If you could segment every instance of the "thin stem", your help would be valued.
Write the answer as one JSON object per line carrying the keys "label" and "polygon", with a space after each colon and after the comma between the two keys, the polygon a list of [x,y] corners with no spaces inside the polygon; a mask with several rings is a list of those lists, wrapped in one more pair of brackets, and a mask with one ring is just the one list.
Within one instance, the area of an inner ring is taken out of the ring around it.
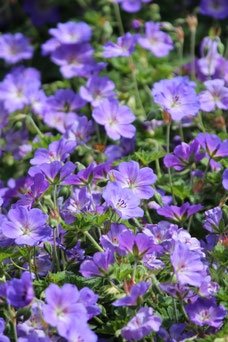
{"label": "thin stem", "polygon": [[183,303],[183,299],[181,297],[180,302],[181,309],[184,315],[186,320],[189,321],[189,318],[185,310]]}
{"label": "thin stem", "polygon": [[85,235],[92,243],[99,251],[104,252],[104,250],[102,248],[95,240],[88,231],[85,231],[84,233]]}
{"label": "thin stem", "polygon": [[191,216],[188,222],[188,227],[187,228],[188,232],[190,232],[192,220],[193,218],[193,216]]}
{"label": "thin stem", "polygon": [[173,296],[172,300],[173,302],[174,312],[176,323],[178,322],[177,308],[175,299],[174,298]]}
{"label": "thin stem", "polygon": [[37,133],[40,139],[42,139],[44,135],[43,134],[38,127],[31,116],[29,115],[27,115],[27,118],[30,122],[32,126]]}
{"label": "thin stem", "polygon": [[28,269],[26,269],[18,265],[10,258],[11,263],[16,267],[21,270],[24,271],[28,271]]}
{"label": "thin stem", "polygon": [[29,246],[28,248],[28,255],[29,269],[30,273],[32,273],[32,265],[31,250]]}
{"label": "thin stem", "polygon": [[97,137],[99,144],[101,144],[101,138],[100,133],[99,126],[96,122],[95,125]]}
{"label": "thin stem", "polygon": [[136,273],[138,260],[137,259],[136,257],[133,268],[133,272],[132,279],[134,283],[135,281]]}
{"label": "thin stem", "polygon": [[135,64],[133,60],[133,58],[131,55],[129,58],[130,64],[130,68],[132,72],[132,77],[134,85],[136,96],[138,100],[139,104],[141,108],[141,110],[145,118],[146,118],[146,112],[144,108],[143,103],[142,103],[139,91],[137,80],[135,69]]}
{"label": "thin stem", "polygon": [[204,175],[203,182],[205,183],[207,179],[207,174],[209,169],[211,158],[210,156],[208,162],[208,163],[206,167],[206,169]]}
{"label": "thin stem", "polygon": [[180,42],[180,46],[178,50],[179,50],[179,57],[180,69],[179,69],[180,71],[179,72],[181,76],[182,74],[183,58],[183,42]]}
{"label": "thin stem", "polygon": [[115,14],[119,29],[120,35],[124,35],[125,31],[124,33],[124,28],[121,16],[120,9],[118,3],[115,2],[113,3],[114,5]]}
{"label": "thin stem", "polygon": [[145,203],[144,207],[145,213],[148,221],[151,225],[153,223],[148,209],[146,204]]}
{"label": "thin stem", "polygon": [[53,237],[54,253],[54,258],[56,262],[58,272],[61,271],[60,264],[59,265],[59,260],[57,251],[56,242],[56,228],[54,228],[53,231]]}
{"label": "thin stem", "polygon": [[[172,169],[168,168],[169,182],[170,187],[174,205],[176,204],[176,201],[175,196],[173,190],[172,177],[171,170]],[[167,153],[169,153],[170,149],[170,129],[171,125],[169,122],[167,125],[166,139],[167,145]]]}
{"label": "thin stem", "polygon": [[10,322],[12,322],[13,334],[14,338],[14,342],[17,342],[18,341],[17,334],[17,333],[16,318],[15,318]]}
{"label": "thin stem", "polygon": [[197,30],[193,29],[191,31],[191,79],[194,80],[195,78],[195,43],[196,31]]}
{"label": "thin stem", "polygon": [[182,124],[180,120],[179,125],[179,132],[181,139],[182,142],[184,142],[184,134]]}
{"label": "thin stem", "polygon": [[203,123],[201,112],[199,112],[198,115],[199,122],[202,130],[205,135],[206,131]]}

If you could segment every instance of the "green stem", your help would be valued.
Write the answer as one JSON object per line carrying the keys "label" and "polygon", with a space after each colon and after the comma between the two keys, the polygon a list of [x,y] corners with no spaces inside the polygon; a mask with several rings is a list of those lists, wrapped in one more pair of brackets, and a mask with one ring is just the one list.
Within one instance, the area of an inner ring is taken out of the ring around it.
{"label": "green stem", "polygon": [[[169,182],[170,187],[174,205],[176,205],[176,201],[175,196],[173,191],[172,176],[171,170],[172,169],[168,168]],[[169,122],[167,125],[166,139],[167,147],[167,155],[170,151],[170,129],[171,125]]]}
{"label": "green stem", "polygon": [[178,318],[177,311],[176,301],[175,298],[172,298],[174,310],[174,312],[176,323],[178,322]]}
{"label": "green stem", "polygon": [[141,110],[145,118],[146,118],[146,112],[144,108],[143,103],[142,103],[139,91],[137,79],[135,69],[135,64],[132,56],[129,57],[130,65],[131,66],[130,68],[132,72],[132,77],[135,90],[136,96],[138,100]]}
{"label": "green stem", "polygon": [[99,126],[96,122],[95,124],[96,132],[99,145],[100,143],[101,145],[101,138],[100,133]]}
{"label": "green stem", "polygon": [[193,29],[191,31],[191,79],[194,80],[195,78],[195,45],[196,31],[197,30]]}
{"label": "green stem", "polygon": [[27,118],[30,122],[32,126],[37,133],[40,139],[41,140],[44,136],[43,134],[38,127],[31,116],[29,115],[27,115]]}
{"label": "green stem", "polygon": [[32,265],[31,254],[31,250],[29,246],[28,249],[28,256],[29,270],[31,274],[32,272]]}
{"label": "green stem", "polygon": [[184,134],[182,124],[180,120],[179,125],[179,132],[181,139],[182,142],[184,142]]}
{"label": "green stem", "polygon": [[208,161],[208,164],[207,164],[204,176],[203,181],[205,183],[207,179],[207,174],[209,169],[211,158],[211,156]]}
{"label": "green stem", "polygon": [[53,237],[54,253],[54,258],[56,262],[58,272],[61,271],[61,270],[60,266],[59,261],[57,250],[56,241],[56,228],[54,228],[53,231]]}
{"label": "green stem", "polygon": [[187,228],[188,232],[190,232],[192,220],[193,218],[193,216],[191,216],[188,223],[188,227]]}
{"label": "green stem", "polygon": [[92,243],[99,251],[104,252],[104,251],[91,235],[88,231],[85,231],[84,233],[85,235]]}
{"label": "green stem", "polygon": [[118,3],[114,2],[113,4],[114,6],[115,14],[119,29],[120,35],[124,35],[125,32],[124,31],[123,23],[122,20],[120,10]]}
{"label": "green stem", "polygon": [[182,70],[183,62],[183,42],[180,42],[179,52],[179,56],[180,68],[180,73],[179,71],[181,77],[182,74]]}
{"label": "green stem", "polygon": [[185,310],[183,303],[183,299],[181,297],[180,302],[181,309],[184,315],[186,320],[189,321],[189,318]]}
{"label": "green stem", "polygon": [[148,221],[151,225],[153,223],[148,209],[146,204],[145,203],[144,207],[145,213]]}
{"label": "green stem", "polygon": [[132,279],[134,283],[135,281],[136,273],[138,260],[137,259],[136,257],[133,268],[133,272]]}
{"label": "green stem", "polygon": [[14,342],[17,342],[18,341],[17,336],[17,331],[16,320],[15,318],[12,322],[11,320],[12,324],[13,332]]}
{"label": "green stem", "polygon": [[199,112],[198,115],[199,122],[202,130],[205,135],[206,131],[203,123],[201,112]]}
{"label": "green stem", "polygon": [[21,270],[24,271],[28,271],[28,270],[18,265],[10,258],[11,263],[16,267]]}

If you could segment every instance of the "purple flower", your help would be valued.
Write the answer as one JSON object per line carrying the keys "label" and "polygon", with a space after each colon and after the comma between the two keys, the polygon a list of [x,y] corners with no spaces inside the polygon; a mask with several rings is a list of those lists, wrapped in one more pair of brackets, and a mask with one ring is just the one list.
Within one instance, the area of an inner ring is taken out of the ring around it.
{"label": "purple flower", "polygon": [[141,9],[141,4],[143,3],[147,3],[153,1],[151,0],[114,0],[115,2],[120,3],[123,10],[130,13],[137,12]]}
{"label": "purple flower", "polygon": [[118,255],[122,256],[126,254],[126,253],[125,249],[121,249],[119,246],[119,237],[121,234],[122,233],[127,230],[127,228],[124,224],[112,223],[109,231],[106,235],[102,235],[100,239],[100,242],[103,248],[113,250],[113,252],[117,252]]}
{"label": "purple flower", "polygon": [[202,147],[208,154],[210,158],[215,159],[215,161],[217,161],[222,157],[227,157],[228,155],[228,139],[227,139],[222,142],[221,141],[221,140],[217,135],[213,134],[212,135],[206,132],[205,134],[203,133],[199,133],[196,138],[199,142]]}
{"label": "purple flower", "polygon": [[81,264],[80,268],[80,272],[84,277],[88,277],[101,276],[107,272],[110,264],[113,263],[114,256],[114,252],[108,249],[104,252],[98,252],[93,255],[93,259],[91,260],[86,260]]}
{"label": "purple flower", "polygon": [[99,306],[96,305],[98,299],[98,295],[93,292],[90,288],[86,287],[85,287],[81,289],[79,293],[79,300],[78,302],[83,304],[87,310],[88,318],[90,319],[95,316],[99,315],[101,311],[99,307]]}
{"label": "purple flower", "polygon": [[75,93],[72,89],[60,89],[55,92],[55,94],[48,97],[47,98],[45,105],[45,114],[55,113],[56,114],[60,113],[65,114],[74,113],[78,110],[82,108],[86,103],[87,102],[83,100],[80,95]]}
{"label": "purple flower", "polygon": [[135,306],[139,303],[138,302],[139,297],[143,297],[147,291],[151,284],[149,280],[149,282],[146,282],[142,281],[132,286],[130,294],[129,296],[126,296],[112,303],[112,305],[117,306],[115,307],[124,306]]}
{"label": "purple flower", "polygon": [[196,92],[193,88],[194,85],[188,81],[188,77],[182,77],[178,76],[170,80],[163,80],[155,83],[153,88],[152,93],[155,103],[163,107],[170,115],[173,120],[180,120],[187,115],[191,115],[195,116],[198,112],[200,107]]}
{"label": "purple flower", "polygon": [[36,166],[30,168],[28,172],[31,177],[33,177],[38,174],[43,174],[48,181],[53,184],[58,184],[60,183],[75,170],[76,166],[71,162],[66,162],[63,166],[62,163],[58,161],[55,161],[51,163],[46,163]]}
{"label": "purple flower", "polygon": [[159,251],[163,248],[154,244],[153,238],[143,233],[139,233],[135,236],[131,230],[127,230],[122,233],[119,237],[119,247],[129,253],[130,253],[136,257],[142,258],[144,254],[150,254],[155,251]]}
{"label": "purple flower", "polygon": [[121,137],[131,138],[135,135],[136,129],[131,123],[135,120],[135,116],[127,106],[119,106],[118,100],[111,100],[105,99],[100,105],[93,110],[92,116],[97,123],[104,126],[108,136],[113,140],[117,140]]}
{"label": "purple flower", "polygon": [[110,182],[106,187],[103,193],[103,197],[108,205],[110,205],[118,214],[122,219],[127,219],[137,217],[142,217],[144,213],[142,209],[140,207],[139,209],[140,199],[136,196],[135,196],[131,190],[127,188],[122,189],[122,188],[119,183],[114,182]]}
{"label": "purple flower", "polygon": [[10,33],[7,33],[0,36],[0,58],[4,58],[7,63],[11,63],[13,64],[18,62],[24,59],[30,59],[33,55],[33,47],[29,45],[29,40],[21,33],[17,33],[14,35]]}
{"label": "purple flower", "polygon": [[169,222],[165,221],[161,221],[156,224],[148,224],[144,227],[143,232],[144,233],[148,236],[153,238],[154,242],[154,244],[163,246],[164,247],[170,244],[173,238],[172,238],[174,233],[178,228],[178,226]]}
{"label": "purple flower", "polygon": [[112,170],[110,173],[113,178],[117,181],[115,182],[120,183],[122,188],[127,188],[131,189],[135,196],[141,199],[149,199],[155,194],[155,190],[150,186],[156,182],[157,177],[151,168],[147,167],[140,169],[139,164],[133,160],[129,162],[123,162],[118,165],[118,170]]}
{"label": "purple flower", "polygon": [[204,15],[211,16],[218,19],[225,19],[228,15],[228,4],[226,0],[201,0],[200,5],[200,13]]}
{"label": "purple flower", "polygon": [[201,255],[195,251],[191,251],[185,243],[176,242],[174,250],[170,257],[171,262],[174,269],[175,274],[180,285],[188,284],[193,286],[200,287],[201,284],[205,277],[204,266],[201,260]]}
{"label": "purple flower", "polygon": [[206,112],[209,112],[215,110],[216,108],[225,110],[228,109],[228,88],[224,87],[225,81],[223,80],[217,79],[213,79],[215,80],[211,80],[204,82],[204,83],[207,89],[207,90],[202,91],[199,95],[200,107],[200,109]]}
{"label": "purple flower", "polygon": [[76,188],[74,189],[72,197],[68,198],[61,213],[64,218],[66,223],[68,224],[72,224],[75,220],[75,216],[72,215],[78,214],[82,212],[87,211],[91,203],[91,196],[88,195],[86,186],[85,186],[81,188],[82,189]]}
{"label": "purple flower", "polygon": [[4,334],[5,326],[5,322],[3,318],[0,318],[0,342],[10,342],[10,339],[6,336]]}
{"label": "purple flower", "polygon": [[11,113],[12,112],[21,109],[23,109],[25,105],[29,103],[29,100],[27,94],[31,92],[36,92],[40,86],[40,74],[36,69],[32,68],[25,69],[24,67],[17,67],[12,70],[11,73],[8,73],[0,84],[0,98],[4,103],[5,108]]}
{"label": "purple flower", "polygon": [[142,261],[146,267],[152,270],[156,270],[165,267],[165,265],[162,261],[157,258],[157,254],[156,252],[152,252],[154,253],[145,254],[142,259]]}
{"label": "purple flower", "polygon": [[133,35],[129,32],[125,34],[125,35],[118,38],[116,43],[110,41],[106,43],[103,47],[104,53],[103,51],[103,56],[106,58],[119,57],[129,57],[133,52],[138,39],[138,34]]}
{"label": "purple flower", "polygon": [[184,229],[183,228],[177,229],[179,230],[174,231],[172,237],[174,243],[174,241],[178,241],[181,243],[185,244],[189,249],[197,252],[203,256],[204,256],[204,253],[202,253],[202,249],[199,241],[197,238],[191,237],[190,233]]}
{"label": "purple flower", "polygon": [[68,127],[69,127],[74,123],[77,118],[77,115],[74,113],[67,113],[67,114],[60,112],[61,113],[49,112],[45,114],[44,113],[43,119],[45,124],[50,127],[54,128],[60,132],[61,133],[65,133],[67,128]]}
{"label": "purple flower", "polygon": [[49,182],[45,180],[44,176],[41,174],[37,174],[32,179],[33,183],[31,185],[30,189],[24,194],[19,194],[19,197],[22,199],[17,202],[17,205],[28,206],[30,209],[34,203],[49,187]]}
{"label": "purple flower", "polygon": [[189,338],[193,337],[195,335],[194,333],[190,331],[186,333],[183,334],[184,331],[186,327],[186,324],[184,323],[176,323],[178,324],[173,324],[170,328],[168,333],[164,328],[160,328],[158,332],[159,337],[161,337],[164,342],[180,342],[184,341]]}
{"label": "purple flower", "polygon": [[205,154],[203,153],[199,153],[200,149],[200,145],[198,140],[194,139],[189,145],[183,142],[179,145],[175,147],[174,152],[173,154],[167,154],[164,159],[164,163],[167,168],[174,167],[174,169],[179,171],[184,169],[185,168],[190,166],[194,163],[199,161],[204,158]]}
{"label": "purple flower", "polygon": [[78,185],[85,185],[90,184],[93,178],[93,173],[95,166],[92,162],[87,168],[81,170],[76,174],[78,175],[71,175],[66,178],[63,183],[63,184]]}
{"label": "purple flower", "polygon": [[222,214],[223,216],[222,209],[219,207],[215,207],[215,208],[205,211],[205,220],[203,224],[203,227],[212,233],[219,233],[220,221],[221,223],[224,222],[220,220],[222,220]]}
{"label": "purple flower", "polygon": [[226,169],[223,174],[223,179],[222,184],[225,189],[228,190],[228,169]]}
{"label": "purple flower", "polygon": [[199,326],[201,326],[208,325],[216,328],[220,328],[221,327],[223,322],[222,321],[225,317],[227,313],[223,305],[221,305],[217,306],[215,297],[211,298],[213,299],[198,298],[196,302],[188,304],[185,308],[186,311],[189,316],[190,320]]}
{"label": "purple flower", "polygon": [[207,275],[209,276],[206,276],[199,289],[199,293],[201,297],[202,296],[209,298],[213,296],[218,292],[220,287],[219,286],[216,282],[212,282],[211,280],[211,276]]}
{"label": "purple flower", "polygon": [[51,6],[47,3],[39,0],[24,0],[24,8],[25,12],[29,14],[32,22],[35,26],[40,27],[46,24],[47,23],[53,23],[57,22],[59,18],[59,14],[58,7],[56,6]]}
{"label": "purple flower", "polygon": [[28,305],[33,301],[34,297],[34,293],[32,283],[31,276],[29,272],[24,272],[21,277],[21,279],[17,279],[15,278],[10,281],[7,282],[7,290],[6,288],[7,301],[9,304],[14,306],[18,308],[24,307]]}
{"label": "purple flower", "polygon": [[104,153],[107,158],[111,161],[114,160],[118,160],[122,157],[128,154],[134,149],[135,141],[135,137],[131,138],[133,139],[121,138],[120,143],[120,145],[110,145],[106,148]]}
{"label": "purple flower", "polygon": [[201,204],[194,205],[190,205],[190,204],[191,203],[187,202],[185,204],[180,207],[171,205],[171,206],[166,205],[158,209],[157,212],[158,214],[171,219],[178,222],[182,222],[189,218],[189,217],[203,208]]}
{"label": "purple flower", "polygon": [[145,24],[145,32],[146,36],[144,37],[140,37],[138,40],[139,44],[144,48],[150,51],[157,57],[163,57],[168,55],[170,50],[172,50],[174,47],[171,37],[167,34],[160,30],[162,26],[160,23],[155,23],[151,21]]}
{"label": "purple flower", "polygon": [[78,145],[82,145],[86,143],[87,143],[90,138],[90,134],[92,130],[93,125],[91,120],[88,120],[86,116],[76,116],[74,120],[71,125],[67,126],[64,136],[63,136],[67,141],[74,142]]}
{"label": "purple flower", "polygon": [[127,340],[128,341],[140,340],[145,336],[149,335],[152,331],[158,331],[161,325],[161,318],[153,315],[153,309],[150,307],[143,307],[137,312],[136,316],[132,318],[128,324],[121,330],[121,336]]}
{"label": "purple flower", "polygon": [[81,342],[79,341],[92,342],[97,342],[97,338],[96,334],[92,331],[87,323],[83,322],[79,319],[80,320],[75,320],[70,324],[69,328],[65,334],[64,335],[66,339],[67,337],[67,341],[72,342],[77,342],[75,341]]}
{"label": "purple flower", "polygon": [[88,319],[87,314],[87,310],[83,304],[79,303],[79,299],[80,295],[78,290],[75,285],[68,284],[64,284],[62,288],[60,288],[55,284],[51,284],[45,291],[46,300],[47,304],[42,307],[43,317],[46,322],[47,323],[57,328],[59,335],[65,336],[71,324],[78,320],[82,321],[82,324],[87,322]]}
{"label": "purple flower", "polygon": [[59,23],[57,24],[57,28],[53,28],[49,29],[49,33],[61,43],[64,44],[73,44],[85,42],[89,41],[91,37],[92,33],[92,31],[89,25],[84,22],[80,22],[78,23],[71,21],[64,23]]}
{"label": "purple flower", "polygon": [[197,66],[199,70],[202,74],[204,79],[205,76],[211,76],[215,74],[220,67],[221,64],[223,64],[223,60],[218,52],[218,47],[219,41],[217,37],[213,39],[209,37],[205,37],[202,42],[200,47],[201,57],[197,62]]}
{"label": "purple flower", "polygon": [[34,158],[31,159],[30,162],[31,165],[39,165],[45,163],[50,163],[54,161],[57,161],[64,162],[74,150],[76,145],[75,142],[69,141],[65,139],[61,139],[53,142],[48,146],[48,150],[44,148],[40,148],[35,151]]}
{"label": "purple flower", "polygon": [[29,210],[25,207],[20,206],[12,209],[8,212],[8,221],[3,221],[2,226],[2,231],[5,236],[12,239],[15,239],[15,243],[18,245],[22,245],[24,244],[29,246],[33,246],[39,243],[39,241],[45,241],[49,239],[51,235],[51,228],[47,226],[46,220],[48,220],[48,216],[43,213],[40,209],[36,208]]}
{"label": "purple flower", "polygon": [[58,48],[53,52],[51,56],[51,60],[56,64],[60,66],[60,71],[65,78],[71,78],[75,76],[87,77],[92,70],[94,69],[95,65],[95,61],[92,56],[94,51],[90,44],[86,43],[80,43],[82,44],[68,45],[63,45]]}
{"label": "purple flower", "polygon": [[116,93],[112,90],[115,88],[115,84],[106,76],[100,77],[99,76],[95,74],[90,77],[87,82],[86,86],[82,86],[80,89],[80,94],[83,99],[91,103],[91,105],[95,107],[99,105],[106,98],[113,99],[116,95]]}

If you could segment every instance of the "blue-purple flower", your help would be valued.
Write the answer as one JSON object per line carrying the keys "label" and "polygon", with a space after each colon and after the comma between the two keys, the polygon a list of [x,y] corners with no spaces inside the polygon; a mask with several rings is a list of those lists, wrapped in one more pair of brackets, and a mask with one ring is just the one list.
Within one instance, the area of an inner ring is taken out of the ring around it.
{"label": "blue-purple flower", "polygon": [[201,255],[195,251],[191,251],[185,243],[176,242],[174,250],[170,257],[170,258],[175,274],[180,285],[184,285],[186,284],[198,287],[199,288],[205,277],[205,273],[204,266],[201,260]]}
{"label": "blue-purple flower", "polygon": [[47,224],[48,216],[41,211],[40,209],[36,208],[29,210],[25,207],[19,206],[11,210],[8,213],[8,221],[3,221],[2,226],[2,231],[5,236],[12,239],[15,239],[15,243],[18,245],[25,245],[32,246],[36,245],[41,241],[45,241],[49,239],[51,235],[51,228]]}
{"label": "blue-purple flower", "polygon": [[203,208],[201,204],[194,205],[190,205],[190,204],[191,203],[187,202],[185,204],[180,207],[171,205],[171,206],[166,205],[158,209],[157,212],[158,214],[171,219],[178,222],[182,222],[189,218],[189,217]]}
{"label": "blue-purple flower", "polygon": [[223,179],[222,184],[225,189],[228,190],[228,169],[226,169],[223,174]]}
{"label": "blue-purple flower", "polygon": [[205,211],[205,220],[203,224],[203,227],[212,233],[219,233],[220,221],[221,223],[223,212],[222,214],[222,210],[220,207],[216,207],[209,210]]}
{"label": "blue-purple flower", "polygon": [[130,13],[137,12],[141,9],[142,2],[143,3],[148,3],[152,1],[153,0],[114,0],[115,2],[120,3],[123,10]]}
{"label": "blue-purple flower", "polygon": [[96,74],[91,76],[88,80],[86,84],[86,86],[82,86],[80,89],[80,94],[83,99],[91,103],[91,105],[95,107],[101,104],[101,103],[105,98],[112,99],[116,96],[116,93],[112,90],[115,88],[115,84],[106,76],[100,77]]}
{"label": "blue-purple flower", "polygon": [[104,53],[103,51],[103,56],[106,58],[119,57],[129,57],[133,52],[138,39],[138,35],[133,35],[129,32],[125,34],[125,35],[118,38],[116,43],[110,41],[106,43],[103,47]]}
{"label": "blue-purple flower", "polygon": [[87,260],[83,261],[80,267],[80,273],[85,277],[103,276],[104,275],[108,272],[109,265],[113,263],[114,259],[114,252],[108,249],[104,252],[99,252],[95,253],[92,260]]}
{"label": "blue-purple flower", "polygon": [[128,324],[121,330],[121,336],[127,340],[128,341],[140,340],[145,336],[149,335],[152,331],[158,331],[161,325],[161,318],[157,316],[153,315],[153,309],[150,307],[143,307],[137,312],[136,316],[132,318]]}
{"label": "blue-purple flower", "polygon": [[202,148],[207,152],[208,156],[216,161],[220,160],[221,157],[227,157],[228,155],[228,139],[221,141],[221,140],[218,136],[214,134],[210,134],[206,132],[205,134],[203,133],[199,133],[196,138],[199,142]]}
{"label": "blue-purple flower", "polygon": [[2,58],[8,63],[14,64],[24,59],[30,59],[33,55],[33,47],[29,44],[29,40],[21,33],[17,33],[14,35],[10,33],[7,33],[0,36],[0,58]]}
{"label": "blue-purple flower", "polygon": [[64,284],[62,288],[60,288],[55,284],[50,284],[48,288],[45,291],[45,296],[47,304],[42,307],[42,311],[44,320],[49,324],[57,328],[59,335],[65,336],[71,324],[78,320],[82,321],[82,324],[87,322],[88,319],[86,307],[81,303],[79,301],[80,294],[76,286],[71,284]]}
{"label": "blue-purple flower", "polygon": [[164,159],[164,163],[167,168],[174,167],[174,169],[179,171],[184,169],[185,168],[190,166],[194,163],[199,161],[204,158],[205,154],[203,153],[199,153],[200,151],[200,143],[195,139],[189,144],[187,144],[183,142],[179,145],[175,147],[173,154],[167,154]]}
{"label": "blue-purple flower", "polygon": [[138,304],[138,300],[140,300],[140,297],[143,297],[147,291],[151,284],[150,282],[146,282],[142,281],[132,286],[131,291],[129,296],[126,296],[118,300],[111,304],[117,307],[122,306],[135,306]]}
{"label": "blue-purple flower", "polygon": [[161,30],[162,25],[159,23],[155,23],[151,21],[145,24],[145,37],[139,37],[138,42],[141,46],[147,50],[151,51],[156,57],[163,57],[168,55],[170,50],[172,50],[174,47],[171,37],[166,33],[162,31]]}
{"label": "blue-purple flower", "polygon": [[129,107],[125,106],[119,106],[118,100],[111,100],[105,99],[100,105],[93,110],[92,116],[97,123],[104,126],[108,136],[114,140],[118,140],[121,136],[127,138],[133,138],[136,131],[135,127],[131,124],[135,119],[135,115],[131,111]]}
{"label": "blue-purple flower", "polygon": [[200,109],[206,112],[208,112],[216,110],[217,108],[225,110],[228,109],[228,88],[223,85],[225,85],[225,81],[220,79],[215,79],[213,80],[205,81],[204,84],[206,86],[206,90],[202,91],[199,95],[200,107]]}
{"label": "blue-purple flower", "polygon": [[73,21],[68,21],[70,22],[63,23],[59,23],[57,24],[57,28],[53,28],[49,29],[49,33],[62,44],[74,44],[84,42],[86,42],[90,40],[92,33],[92,31],[89,25],[84,22],[81,22],[77,23]]}
{"label": "blue-purple flower", "polygon": [[123,188],[127,188],[131,189],[134,194],[141,199],[150,199],[154,194],[155,190],[150,186],[156,182],[157,177],[151,168],[147,167],[140,169],[139,164],[133,160],[129,162],[123,162],[118,165],[118,170],[111,170],[110,173],[112,177],[114,177],[115,181],[120,184]]}
{"label": "blue-purple flower", "polygon": [[31,274],[28,272],[24,272],[21,277],[20,279],[15,278],[10,281],[7,282],[6,292],[7,300],[8,303],[16,308],[20,308],[24,307],[28,305],[33,301],[34,297],[34,293],[32,283]]}
{"label": "blue-purple flower", "polygon": [[132,218],[135,217],[142,217],[144,213],[142,209],[140,208],[139,207],[140,203],[140,199],[136,196],[133,193],[130,189],[126,188],[122,188],[120,184],[116,182],[109,182],[105,189],[103,193],[103,197],[108,205],[110,205],[118,214],[121,218],[126,219]]}
{"label": "blue-purple flower", "polygon": [[228,15],[228,4],[226,0],[201,0],[200,5],[200,13],[204,15],[211,16],[217,19],[225,19]]}
{"label": "blue-purple flower", "polygon": [[153,88],[152,93],[155,103],[156,103],[164,108],[164,110],[168,112],[173,120],[180,120],[187,115],[191,115],[195,116],[198,112],[200,108],[200,104],[197,95],[196,91],[194,89],[194,84],[190,82],[187,77],[182,77],[178,76],[173,78],[172,80],[162,80],[155,83]]}
{"label": "blue-purple flower", "polygon": [[217,306],[215,297],[211,298],[213,299],[199,298],[198,298],[196,302],[188,304],[185,308],[185,310],[189,316],[190,320],[194,323],[200,326],[208,325],[212,327],[219,328],[222,326],[223,320],[225,317],[227,313],[223,305],[221,305]]}
{"label": "blue-purple flower", "polygon": [[127,253],[125,249],[121,248],[119,245],[119,237],[123,232],[127,230],[127,228],[124,224],[112,223],[109,231],[107,234],[101,236],[100,241],[101,244],[104,249],[108,249],[112,250],[121,256],[126,254]]}

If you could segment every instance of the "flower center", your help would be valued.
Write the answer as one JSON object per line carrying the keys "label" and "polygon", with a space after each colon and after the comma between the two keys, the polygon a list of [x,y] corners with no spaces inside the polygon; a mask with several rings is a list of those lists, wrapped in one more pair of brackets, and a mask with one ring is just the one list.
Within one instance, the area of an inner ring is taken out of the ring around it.
{"label": "flower center", "polygon": [[119,199],[116,205],[117,208],[119,208],[123,209],[127,207],[127,203],[122,199]]}

